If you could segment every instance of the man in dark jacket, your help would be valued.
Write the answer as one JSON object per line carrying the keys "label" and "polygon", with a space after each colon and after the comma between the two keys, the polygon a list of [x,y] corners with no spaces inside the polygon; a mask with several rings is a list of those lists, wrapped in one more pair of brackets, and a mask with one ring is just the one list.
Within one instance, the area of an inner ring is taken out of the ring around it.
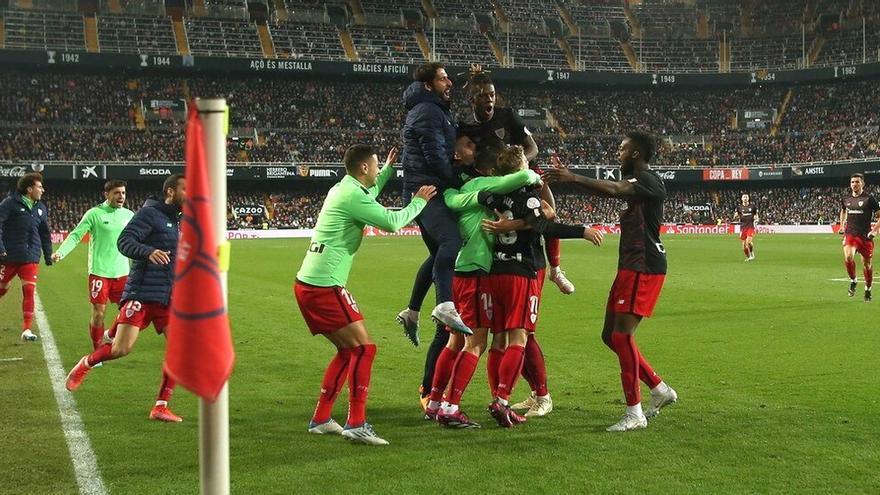
{"label": "man in dark jacket", "polygon": [[31,327],[34,314],[34,301],[41,251],[47,266],[52,264],[52,247],[50,231],[47,220],[47,209],[45,204],[41,202],[43,192],[42,177],[39,173],[28,173],[21,177],[17,183],[16,190],[0,203],[0,299],[7,293],[14,277],[18,275],[22,284],[23,301],[22,305],[23,319],[21,339],[25,341],[37,341],[37,335],[32,332]]}
{"label": "man in dark jacket", "polygon": [[[452,164],[456,138],[456,128],[450,109],[452,84],[442,63],[433,62],[421,65],[415,72],[414,81],[405,91],[403,97],[407,115],[403,133],[404,202],[422,185],[434,185],[441,191],[447,187],[459,185]],[[441,193],[431,199],[416,220],[430,255],[418,272],[415,288],[428,286],[426,278],[432,277],[435,285],[437,305],[430,315],[438,323],[433,341],[427,353],[421,393],[423,400],[429,391],[436,359],[449,337],[443,326],[465,334],[471,333],[454,307],[452,295],[452,282],[454,262],[462,243],[456,216],[445,204]],[[419,313],[423,291],[414,289],[409,306],[396,317],[415,344],[419,341],[417,336]]]}
{"label": "man in dark jacket", "polygon": [[[185,181],[182,174],[174,174],[163,183],[164,200],[148,199],[123,230],[118,238],[117,245],[121,253],[132,260],[131,270],[121,300],[120,312],[113,327],[107,332],[113,344],[103,344],[91,354],[83,357],[71,370],[67,377],[66,386],[68,390],[75,391],[95,364],[123,357],[130,353],[141,331],[152,323],[157,333],[163,334],[168,323],[170,299],[174,277],[174,266],[179,235],[179,219],[185,196]],[[149,419],[171,422],[179,422],[183,420],[166,406],[176,384],[164,371],[158,398]]]}

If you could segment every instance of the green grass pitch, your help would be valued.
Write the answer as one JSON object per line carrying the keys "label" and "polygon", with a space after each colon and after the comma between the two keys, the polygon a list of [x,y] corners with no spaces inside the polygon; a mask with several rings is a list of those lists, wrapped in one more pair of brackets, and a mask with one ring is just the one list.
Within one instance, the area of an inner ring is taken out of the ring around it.
{"label": "green grass pitch", "polygon": [[[880,335],[876,307],[846,295],[845,275],[838,236],[764,235],[756,238],[756,262],[745,263],[736,237],[665,236],[670,272],[654,317],[643,322],[636,336],[644,354],[681,398],[644,430],[620,435],[603,432],[624,411],[616,357],[599,341],[605,299],[616,270],[617,237],[611,235],[602,249],[571,240],[563,243],[563,266],[578,292],[563,297],[552,284],[546,287],[537,331],[546,355],[555,412],[509,431],[494,426],[484,409],[489,399],[483,360],[462,407],[485,426],[482,430],[448,431],[422,420],[416,398],[426,345],[433,332],[425,308],[422,321],[422,348],[413,348],[401,334],[393,318],[406,303],[413,276],[426,251],[417,238],[368,238],[357,257],[348,287],[357,299],[378,349],[368,407],[368,419],[391,445],[381,449],[349,444],[338,437],[309,436],[305,431],[332,347],[322,338],[308,335],[290,290],[308,240],[234,241],[229,295],[237,362],[230,384],[231,471],[232,491],[240,494],[504,492],[567,493],[877,493],[880,486],[880,429],[877,425]],[[160,381],[163,340],[151,330],[144,331],[132,355],[94,371],[75,397],[108,491],[123,494],[198,494],[198,402],[192,394],[179,388],[170,405],[186,419],[183,424],[159,424],[146,419]],[[0,303],[0,359],[24,358],[0,363],[0,388],[6,407],[0,430],[0,493],[76,494],[77,487],[40,345],[19,342],[20,295],[18,281]],[[89,349],[85,250],[83,246],[61,264],[43,268],[38,289],[67,370]],[[345,420],[345,391],[333,416]],[[521,379],[513,398],[525,396],[528,387]]]}

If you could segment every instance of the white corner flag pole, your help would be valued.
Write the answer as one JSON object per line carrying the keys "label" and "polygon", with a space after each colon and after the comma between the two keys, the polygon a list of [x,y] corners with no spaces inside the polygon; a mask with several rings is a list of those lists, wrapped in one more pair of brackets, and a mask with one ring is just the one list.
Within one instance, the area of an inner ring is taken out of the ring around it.
{"label": "white corner flag pole", "polygon": [[[228,495],[230,491],[228,398],[228,381],[213,404],[200,398],[199,420],[200,438],[200,486],[202,495]],[[219,246],[226,242],[226,223],[227,193],[226,160],[227,108],[225,99],[197,99],[196,103],[202,120],[206,162],[207,165],[215,239]],[[220,276],[224,303],[228,308],[227,281],[227,271],[221,267]]]}

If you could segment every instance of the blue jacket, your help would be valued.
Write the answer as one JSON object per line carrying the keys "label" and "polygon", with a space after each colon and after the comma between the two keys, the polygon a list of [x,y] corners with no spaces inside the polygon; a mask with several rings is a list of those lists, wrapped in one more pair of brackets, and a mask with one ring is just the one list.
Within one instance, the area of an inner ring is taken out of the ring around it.
{"label": "blue jacket", "polygon": [[47,265],[51,265],[52,246],[51,235],[47,219],[48,213],[46,205],[39,201],[35,203],[32,209],[28,208],[21,194],[16,191],[12,193],[0,203],[0,253],[6,253],[6,257],[0,261],[15,263],[39,263],[41,250]]}
{"label": "blue jacket", "polygon": [[421,185],[434,185],[441,189],[454,185],[456,178],[452,163],[456,138],[456,126],[451,114],[449,104],[432,92],[424,89],[423,83],[413,82],[405,91],[403,97],[405,107],[408,111],[402,134],[403,140],[402,161],[404,173],[405,191],[415,192]]}
{"label": "blue jacket", "polygon": [[[168,306],[170,302],[179,233],[179,225],[180,209],[174,205],[169,205],[157,199],[151,198],[146,200],[143,206],[133,217],[120,234],[116,245],[121,253],[132,260],[131,270],[120,302],[132,300],[143,302],[155,302]],[[171,262],[167,265],[156,264],[149,261],[148,257],[156,249],[170,252]]]}

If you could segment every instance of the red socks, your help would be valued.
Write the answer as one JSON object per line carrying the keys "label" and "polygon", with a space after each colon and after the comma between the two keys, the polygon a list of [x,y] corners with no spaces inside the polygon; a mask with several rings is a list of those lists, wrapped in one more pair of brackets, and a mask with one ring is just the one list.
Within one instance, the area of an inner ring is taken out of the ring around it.
{"label": "red socks", "polygon": [[867,268],[866,266],[863,270],[863,273],[865,281],[865,287],[868,288],[872,287],[873,272],[872,268]]}
{"label": "red socks", "polygon": [[530,384],[530,388],[539,396],[545,396],[549,394],[547,387],[547,375],[544,356],[539,344],[533,335],[531,335],[525,347],[525,354],[522,374]]}
{"label": "red socks", "polygon": [[157,398],[157,401],[163,401],[167,403],[170,399],[175,387],[176,383],[168,374],[163,371],[162,380]]}
{"label": "red socks", "polygon": [[651,389],[655,388],[663,379],[654,371],[650,365],[644,358],[639,351],[639,376],[642,382],[643,382]]}
{"label": "red socks", "polygon": [[612,346],[618,357],[621,370],[621,380],[627,405],[633,406],[641,402],[639,379],[640,365],[639,353],[633,336],[625,333],[614,331],[611,335]]}
{"label": "red socks", "polygon": [[31,327],[34,315],[34,297],[36,285],[33,283],[23,283],[22,286],[23,299],[22,303],[23,321],[22,330],[31,329]]}
{"label": "red socks", "polygon": [[93,326],[95,325],[90,325],[89,328],[90,337],[93,343],[93,349],[97,349],[102,343],[103,339],[103,331],[104,333],[103,325]]}
{"label": "red socks", "polygon": [[456,359],[459,353],[448,348],[444,347],[436,360],[430,395],[430,401],[441,402],[443,394],[452,375]]}
{"label": "red socks", "polygon": [[323,423],[330,419],[334,403],[342,388],[345,383],[350,360],[351,353],[349,349],[339,349],[328,365],[323,378],[321,386],[321,391],[312,421],[317,424]]}
{"label": "red socks", "polygon": [[525,350],[525,346],[513,345],[506,348],[499,370],[499,381],[496,393],[496,397],[504,400],[508,400],[519,376],[523,365]]}
{"label": "red socks", "polygon": [[452,376],[452,384],[448,402],[454,405],[460,404],[461,398],[471,380],[476,369],[480,357],[472,353],[463,351],[459,353],[458,357],[455,364]]}
{"label": "red socks", "polygon": [[366,404],[368,393],[372,366],[377,349],[375,344],[367,344],[350,349],[350,354],[348,370],[349,392],[349,410],[347,424],[352,427],[360,427],[366,420]]}
{"label": "red socks", "polygon": [[98,348],[93,351],[87,358],[87,364],[91,367],[101,362],[108,361],[113,359],[112,354],[112,344],[101,344]]}
{"label": "red socks", "polygon": [[852,261],[845,261],[845,264],[849,278],[852,280],[856,278],[856,265],[855,260],[850,260]]}
{"label": "red socks", "polygon": [[487,368],[488,382],[490,389],[491,396],[494,397],[498,386],[500,365],[504,355],[504,351],[499,349],[491,348],[488,354]]}
{"label": "red socks", "polygon": [[560,263],[560,258],[561,244],[559,238],[545,238],[545,242],[547,259],[549,266],[554,268],[559,267]]}

